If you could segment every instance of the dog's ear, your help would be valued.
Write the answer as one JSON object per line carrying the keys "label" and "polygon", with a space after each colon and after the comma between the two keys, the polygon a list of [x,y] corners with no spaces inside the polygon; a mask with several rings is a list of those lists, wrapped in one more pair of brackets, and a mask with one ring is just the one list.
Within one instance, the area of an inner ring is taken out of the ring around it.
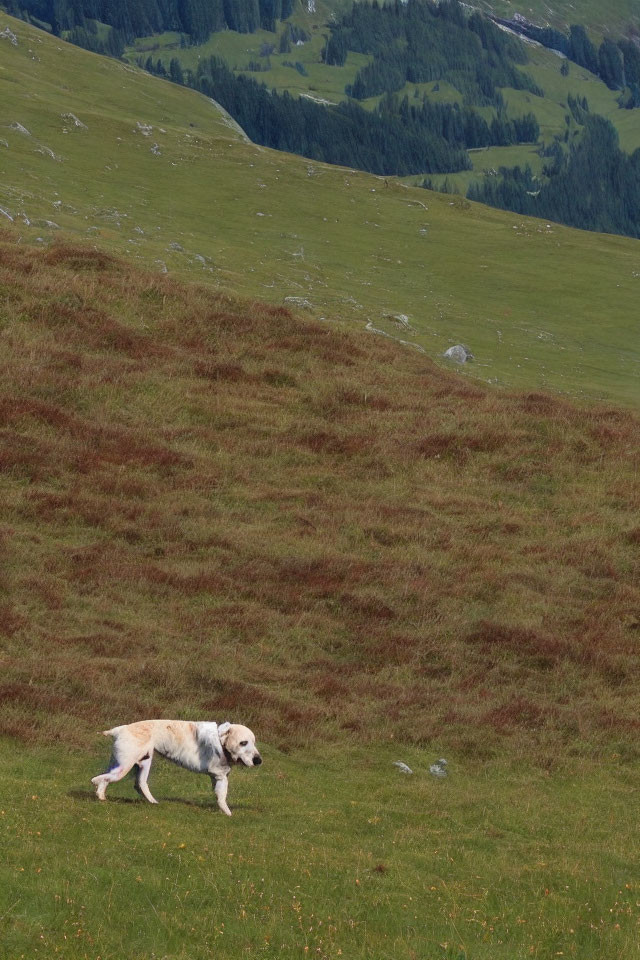
{"label": "dog's ear", "polygon": [[222,742],[226,738],[231,726],[231,722],[224,722],[218,726],[218,734]]}

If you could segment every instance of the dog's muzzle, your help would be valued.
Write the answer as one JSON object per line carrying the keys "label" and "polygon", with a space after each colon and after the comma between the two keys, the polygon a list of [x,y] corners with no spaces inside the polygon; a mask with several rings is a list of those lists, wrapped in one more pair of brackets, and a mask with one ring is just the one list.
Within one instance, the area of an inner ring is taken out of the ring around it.
{"label": "dog's muzzle", "polygon": [[262,761],[262,758],[258,755],[257,755],[253,757],[253,765],[257,766],[261,765]]}

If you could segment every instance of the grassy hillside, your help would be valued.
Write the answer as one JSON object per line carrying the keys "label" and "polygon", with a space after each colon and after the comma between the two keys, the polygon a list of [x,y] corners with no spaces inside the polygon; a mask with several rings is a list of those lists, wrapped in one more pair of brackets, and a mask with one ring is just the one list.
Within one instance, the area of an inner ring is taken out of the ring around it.
{"label": "grassy hillside", "polygon": [[[468,342],[477,359],[472,372],[485,380],[529,388],[550,387],[570,394],[637,402],[640,353],[635,335],[639,248],[635,241],[588,234],[521,218],[340,168],[330,167],[249,145],[204,97],[116,62],[97,57],[7,17],[20,42],[16,48],[4,39],[0,76],[0,149],[3,161],[0,203],[25,238],[49,243],[60,227],[152,267],[281,304],[289,296],[309,303],[317,316],[330,315],[366,324],[418,345],[433,359],[455,342]],[[392,319],[406,315],[409,325]]]}
{"label": "grassy hillside", "polygon": [[[7,736],[0,766],[0,932],[6,956],[123,959],[155,955],[180,959],[278,957],[511,960],[558,955],[636,958],[639,877],[633,797],[637,791],[639,544],[638,418],[614,408],[581,408],[539,393],[501,393],[434,366],[424,355],[337,322],[295,318],[288,310],[145,272],[84,244],[28,245],[13,226],[0,242],[0,459],[2,574],[0,585],[0,731]],[[89,779],[107,763],[108,745],[94,731],[131,717],[162,715],[242,718],[256,728],[266,764],[231,778],[232,821],[213,814],[208,782],[157,762],[151,777],[159,808],[136,801],[129,782],[118,784],[107,805],[94,802]],[[442,754],[450,760],[447,780],[432,779],[427,766]],[[394,760],[410,763],[414,776],[400,774]]]}
{"label": "grassy hillside", "polygon": [[596,0],[578,0],[574,3],[569,0],[556,0],[552,4],[544,0],[527,0],[526,4],[519,3],[515,0],[479,0],[476,6],[502,17],[511,17],[518,12],[537,24],[554,26],[560,29],[565,29],[571,24],[581,24],[600,36],[619,36],[627,34],[631,28],[640,29],[640,13],[636,0],[609,0],[606,4]]}
{"label": "grassy hillside", "polygon": [[280,745],[344,736],[421,743],[434,737],[462,752],[490,754],[508,738],[541,750],[622,740],[635,744],[638,652],[638,421],[633,415],[602,407],[583,411],[538,393],[502,395],[435,367],[427,358],[384,339],[324,322],[296,319],[283,307],[247,302],[141,273],[89,248],[59,245],[37,252],[11,236],[2,244],[0,263],[4,308],[1,388],[4,524],[2,629],[4,652],[0,715],[5,733],[82,743],[91,729],[130,714],[171,715],[239,709]]}

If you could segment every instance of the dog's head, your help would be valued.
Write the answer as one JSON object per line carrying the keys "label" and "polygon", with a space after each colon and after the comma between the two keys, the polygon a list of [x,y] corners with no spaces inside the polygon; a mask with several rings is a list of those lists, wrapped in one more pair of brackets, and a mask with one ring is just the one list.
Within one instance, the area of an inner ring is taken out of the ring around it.
{"label": "dog's head", "polygon": [[232,762],[245,765],[250,767],[262,764],[262,759],[255,745],[255,736],[250,729],[243,725],[226,722],[218,726],[218,732],[222,746],[228,758]]}

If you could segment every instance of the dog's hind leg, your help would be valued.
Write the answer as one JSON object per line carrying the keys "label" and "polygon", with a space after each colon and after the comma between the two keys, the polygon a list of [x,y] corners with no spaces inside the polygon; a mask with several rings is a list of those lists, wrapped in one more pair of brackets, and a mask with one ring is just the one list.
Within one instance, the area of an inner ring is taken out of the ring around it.
{"label": "dog's hind leg", "polygon": [[152,795],[147,784],[150,769],[152,761],[152,753],[137,762],[136,779],[135,789],[140,793],[152,804],[157,804],[158,802]]}
{"label": "dog's hind leg", "polygon": [[119,781],[130,771],[133,766],[135,761],[122,763],[122,762],[105,773],[92,778],[92,782],[96,787],[96,793],[99,800],[106,800],[106,788],[110,783]]}

